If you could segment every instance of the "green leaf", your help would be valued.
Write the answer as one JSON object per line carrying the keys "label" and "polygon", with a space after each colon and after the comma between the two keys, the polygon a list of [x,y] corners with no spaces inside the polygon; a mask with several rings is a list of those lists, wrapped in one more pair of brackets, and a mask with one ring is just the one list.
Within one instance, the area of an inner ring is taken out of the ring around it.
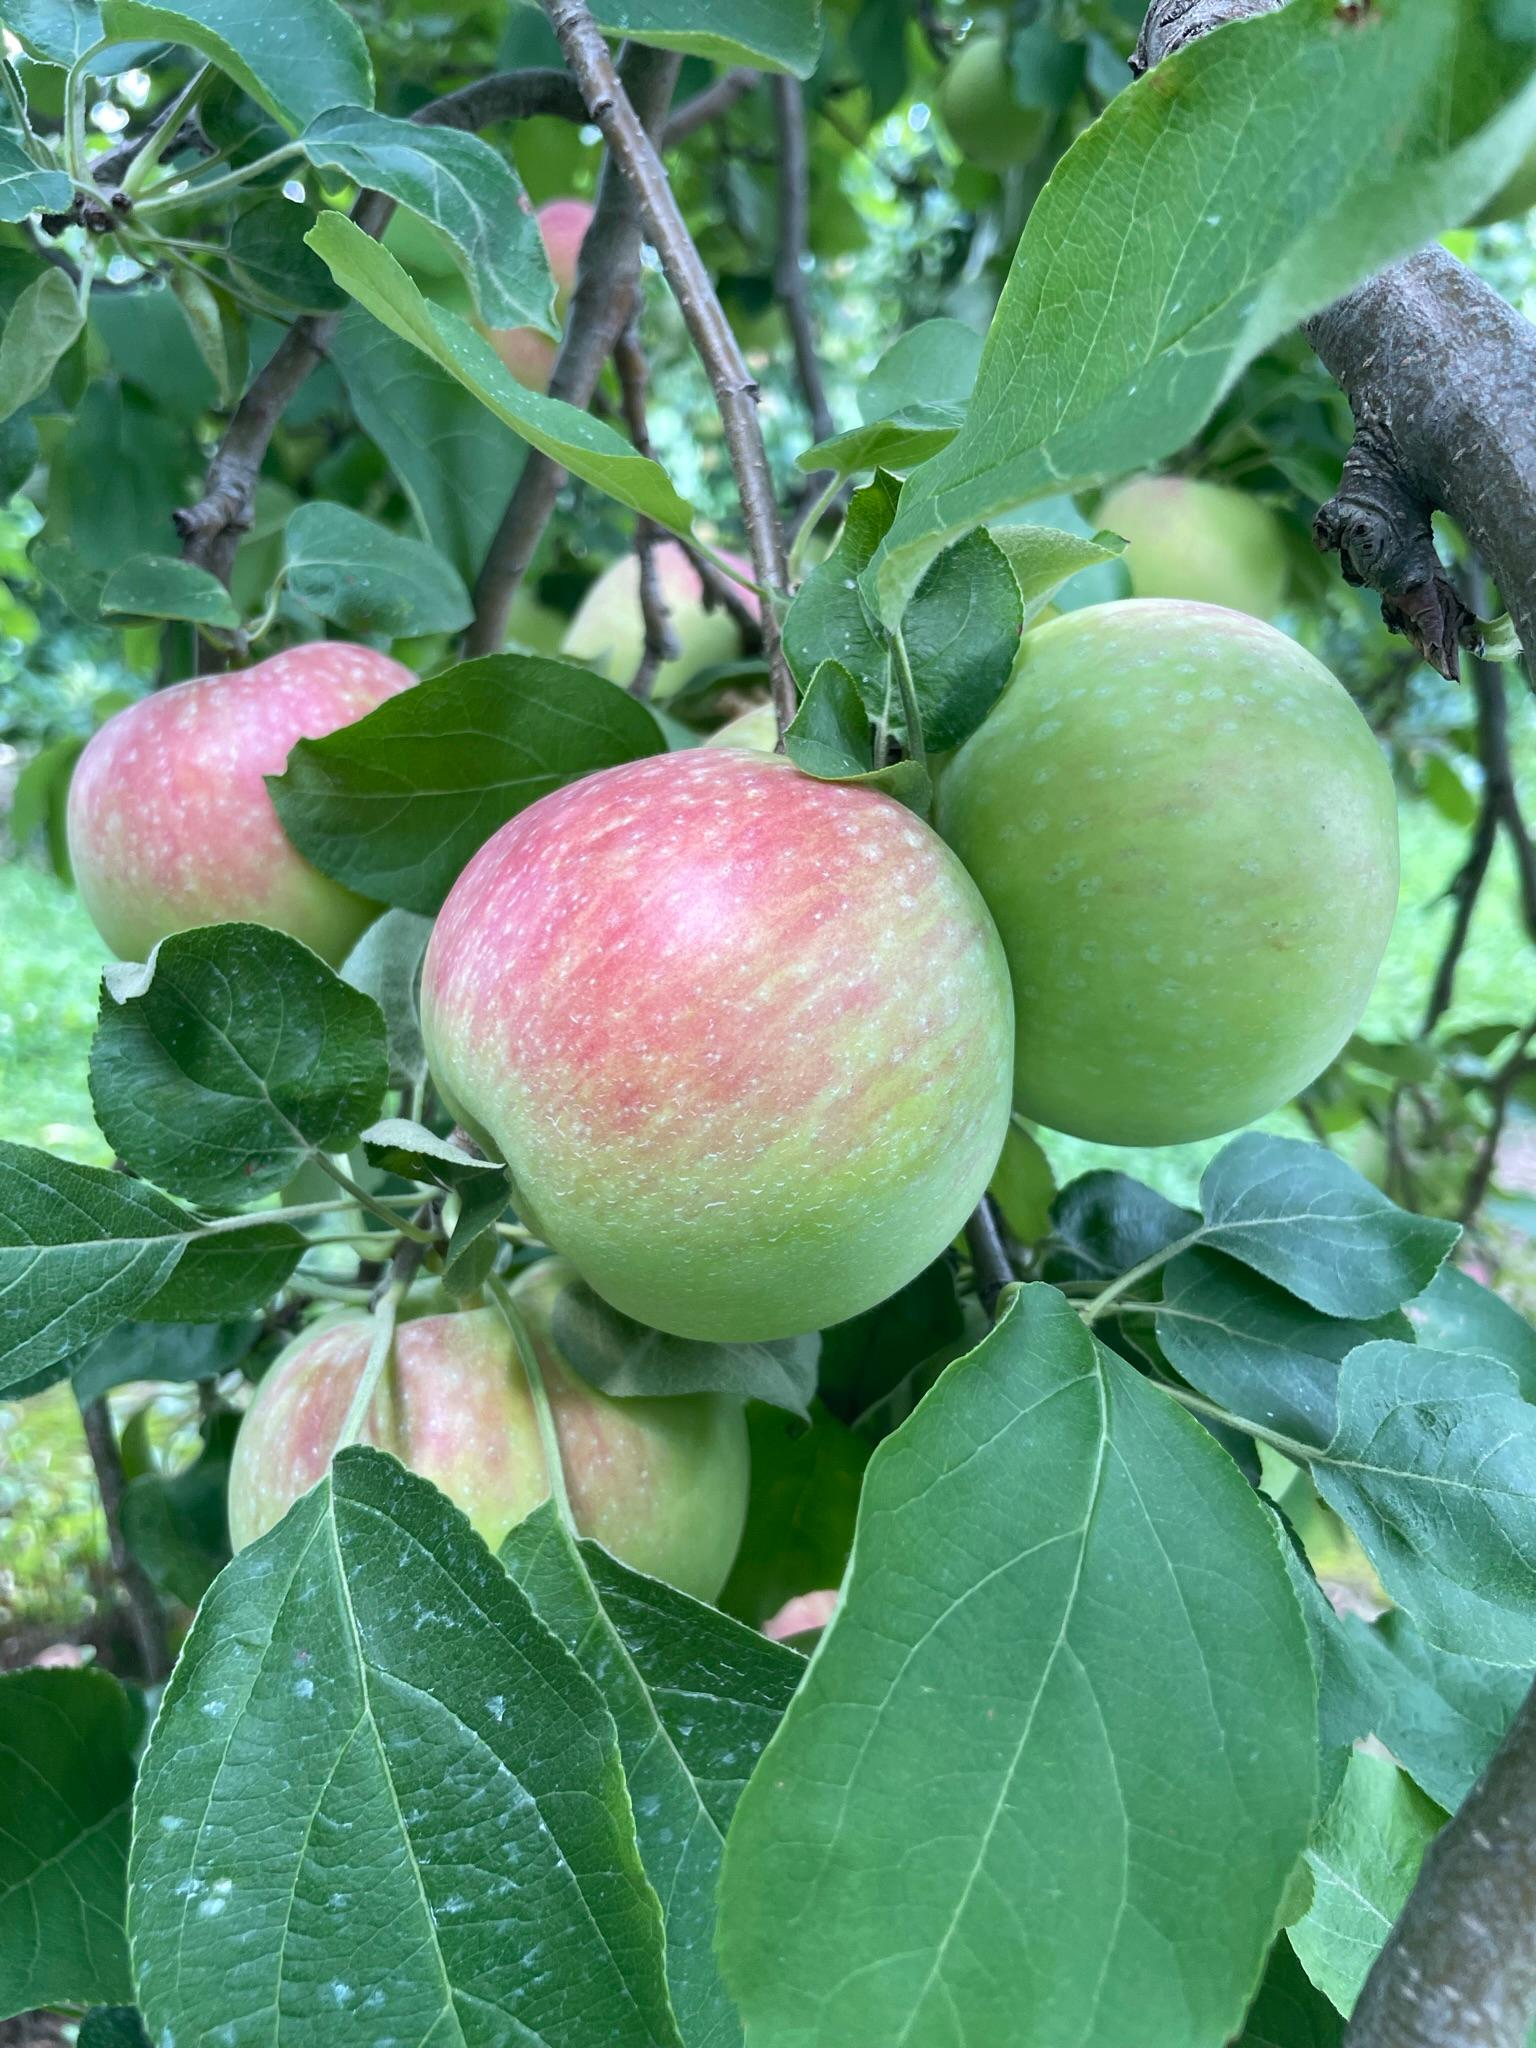
{"label": "green leaf", "polygon": [[1021,1244],[1029,1245],[1044,1237],[1050,1228],[1051,1207],[1057,1193],[1053,1168],[1042,1146],[1018,1115],[1013,1116],[989,1188],[1010,1234]]}
{"label": "green leaf", "polygon": [[844,477],[877,468],[907,473],[951,443],[964,421],[965,408],[948,402],[913,402],[889,417],[856,427],[812,445],[795,459],[799,468],[810,474],[832,469]]}
{"label": "green leaf", "polygon": [[225,587],[209,572],[176,557],[145,554],[131,557],[107,577],[99,599],[102,613],[145,618],[176,619],[233,630],[240,626],[240,616]]}
{"label": "green leaf", "polygon": [[395,636],[456,632],[471,620],[474,608],[458,572],[427,542],[397,535],[356,511],[339,504],[313,500],[300,504],[289,519],[285,536],[290,590],[311,610],[351,632]]}
{"label": "green leaf", "polygon": [[384,1118],[363,1132],[361,1141],[370,1163],[386,1172],[464,1194],[475,1191],[500,1192],[502,1209],[512,1200],[506,1166],[465,1150],[448,1139],[440,1138],[425,1126],[405,1118]]}
{"label": "green leaf", "polygon": [[305,311],[330,312],[348,304],[345,296],[334,283],[324,265],[305,244],[304,233],[312,215],[279,195],[267,194],[240,214],[230,226],[228,246],[230,264],[242,280],[258,290]]}
{"label": "green leaf", "polygon": [[1200,1217],[1125,1174],[1097,1169],[1070,1182],[1051,1205],[1051,1233],[1042,1270],[1048,1280],[1110,1280],[1147,1261],[1199,1229]]}
{"label": "green leaf", "polygon": [[1536,1401],[1536,1330],[1517,1310],[1459,1268],[1447,1263],[1440,1268],[1425,1292],[1406,1304],[1406,1312],[1422,1345],[1441,1351],[1485,1357],[1512,1369],[1527,1401]]}
{"label": "green leaf", "polygon": [[100,8],[91,0],[0,0],[0,20],[20,41],[29,54],[47,63],[68,69],[103,39]]}
{"label": "green leaf", "polygon": [[343,981],[299,941],[266,926],[234,923],[199,927],[164,939],[144,966],[125,963],[105,969],[99,1021],[89,1061],[92,1102],[106,1141],[137,1172],[200,1205],[250,1202],[281,1187],[312,1155],[346,1150],[377,1113],[388,1082],[384,1022],[376,1004]]}
{"label": "green leaf", "polygon": [[882,469],[864,489],[854,492],[836,546],[806,577],[785,615],[783,631],[785,654],[802,688],[808,688],[818,668],[832,660],[856,676],[872,718],[889,717],[896,695],[887,637],[868,613],[856,583],[895,517],[902,485]]}
{"label": "green leaf", "polygon": [[554,289],[539,229],[513,165],[477,135],[448,127],[423,125],[350,106],[335,106],[310,123],[301,139],[305,153],[314,164],[339,169],[359,186],[385,192],[439,229],[451,245],[483,319],[493,326],[531,325],[550,335],[557,332],[551,313]]}
{"label": "green leaf", "polygon": [[925,766],[914,760],[903,760],[876,768],[869,718],[857,680],[841,663],[828,659],[816,669],[793,721],[785,732],[785,751],[798,768],[817,779],[853,782],[877,788],[925,816],[931,799],[931,784]]}
{"label": "green leaf", "polygon": [[1278,12],[1193,42],[1114,99],[1060,161],[1030,213],[986,344],[965,429],[913,479],[896,525],[866,577],[872,607],[893,626],[932,556],[953,539],[1018,504],[1152,464],[1187,443],[1252,356],[1352,285],[1470,214],[1511,172],[1536,124],[1536,106],[1454,155],[1531,76],[1536,54],[1519,20],[1486,7],[1380,0],[1341,33],[1335,0],[1294,0]]}
{"label": "green leaf", "polygon": [[252,1319],[181,1326],[146,1322],[120,1324],[66,1361],[79,1401],[83,1406],[116,1386],[136,1381],[179,1383],[216,1378],[237,1366],[253,1347],[262,1326]]}
{"label": "green leaf", "polygon": [[709,1607],[620,1564],[594,1542],[575,1542],[548,1502],[511,1531],[502,1548],[502,1560],[543,1621],[585,1667],[615,1719],[645,1872],[666,1906],[667,1973],[680,2036],[688,2048],[719,2048],[743,2038],[713,1959],[715,1897],[725,1830],[748,1775],[785,1710],[804,1667],[800,1658]]}
{"label": "green leaf", "polygon": [[[936,559],[910,603],[902,628],[926,746],[936,752],[957,747],[978,728],[1006,686],[1017,652],[1025,618],[1020,589],[1006,555],[986,533],[969,535]],[[892,719],[899,738],[906,738],[905,718],[897,706]]]}
{"label": "green leaf", "polygon": [[1345,1769],[1356,1742],[1371,1732],[1376,1713],[1375,1682],[1358,1645],[1322,1589],[1296,1537],[1277,1509],[1274,1516],[1281,1532],[1282,1557],[1302,1611],[1318,1683],[1319,1811],[1329,1806],[1343,1781]]}
{"label": "green leaf", "polygon": [[1283,1935],[1274,1946],[1258,1995],[1234,2048],[1343,2048],[1344,2022],[1332,2004],[1311,1985],[1288,1940]]}
{"label": "green leaf", "polygon": [[337,282],[390,330],[434,360],[520,436],[576,476],[675,533],[688,534],[693,514],[657,462],[636,454],[630,444],[612,428],[575,407],[527,389],[511,376],[489,342],[461,319],[424,299],[402,267],[374,240],[337,211],[323,212],[305,240],[326,262]]}
{"label": "green leaf", "polygon": [[9,133],[0,132],[0,222],[18,222],[34,211],[62,212],[68,209],[73,196],[73,188],[67,175],[60,171],[41,168]]}
{"label": "green leaf", "polygon": [[725,15],[715,0],[602,0],[592,11],[599,26],[611,34],[632,36],[639,42],[729,64],[747,64],[809,78],[822,48],[818,0],[736,0]]}
{"label": "green leaf", "polygon": [[1460,1233],[1457,1225],[1402,1210],[1337,1156],[1317,1144],[1249,1132],[1231,1141],[1207,1168],[1199,1191],[1206,1224],[1201,1241],[1248,1265],[1329,1316],[1373,1318],[1399,1306],[1429,1285]]}
{"label": "green leaf", "polygon": [[78,2036],[77,2048],[152,2048],[136,2008],[127,2006],[103,2007],[94,2008],[82,2022]]}
{"label": "green leaf", "polygon": [[296,130],[331,107],[372,105],[373,71],[362,33],[336,0],[283,0],[280,14],[268,6],[254,8],[237,0],[103,0],[102,13],[106,31],[114,40],[136,37],[163,39],[191,47],[207,57],[287,127]]}
{"label": "green leaf", "polygon": [[0,1141],[0,1392],[74,1353],[145,1305],[169,1280],[187,1242],[192,1219],[157,1191],[103,1169],[79,1166],[30,1147]]}
{"label": "green leaf", "polygon": [[963,423],[982,350],[982,338],[962,321],[944,318],[923,322],[899,337],[859,386],[857,397],[863,425],[819,444],[797,458],[799,468],[811,472],[831,468],[845,475],[877,466],[906,470],[948,444]]}
{"label": "green leaf", "polygon": [[1513,1373],[1481,1360],[1393,1342],[1360,1345],[1342,1364],[1338,1385],[1339,1423],[1336,1437],[1312,1465],[1313,1480],[1324,1499],[1355,1531],[1393,1600],[1407,1611],[1428,1643],[1501,1665],[1536,1666],[1536,1409],[1521,1399]]}
{"label": "green leaf", "polygon": [[351,2048],[377,2043],[381,2023],[403,2040],[533,2038],[554,2048],[586,2048],[598,2034],[619,2048],[658,2048],[679,2042],[666,2000],[661,1913],[640,1863],[613,1721],[596,1688],[447,1501],[380,1453],[351,1447],[275,1529],[227,1566],[203,1602],[163,1701],[141,1773],[128,1904],[140,1999],[149,2033],[215,2040],[234,2010],[281,2014],[284,2035]]}
{"label": "green leaf", "polygon": [[[793,2040],[803,2048],[888,2048],[893,2040],[1006,2040],[1015,2048],[1133,2039],[1178,2048],[1222,2042],[1240,2024],[1311,1816],[1315,1779],[1315,1692],[1306,1637],[1270,1522],[1234,1466],[1187,1416],[1095,1341],[1055,1290],[1030,1286],[871,1460],[844,1597],[796,1698],[741,1800],[728,1840],[721,1892],[720,1955],[752,2039]],[[1179,1961],[1198,1944],[1198,1971]]]}
{"label": "green leaf", "polygon": [[[342,379],[360,428],[379,447],[401,483],[419,528],[468,582],[478,573],[526,454],[525,444],[457,379],[356,305],[348,311],[331,343],[330,356]],[[278,201],[288,215],[297,212],[285,201]]]}
{"label": "green leaf", "polygon": [[840,1586],[853,1540],[863,1472],[870,1454],[869,1444],[814,1402],[810,1429],[803,1428],[783,1411],[754,1403],[747,1410],[752,1479],[746,1526],[720,1606],[758,1629],[797,1594]]}
{"label": "green leaf", "polygon": [[551,1311],[550,1341],[560,1357],[587,1382],[611,1397],[676,1395],[709,1392],[727,1393],[763,1401],[805,1418],[816,1388],[819,1339],[816,1335],[776,1341],[725,1343],[681,1338],[653,1330],[612,1308],[578,1279],[558,1292]]}
{"label": "green leaf", "polygon": [[1397,1311],[1367,1323],[1321,1316],[1281,1288],[1220,1253],[1198,1248],[1182,1254],[1166,1268],[1156,1326],[1158,1341],[1170,1363],[1195,1388],[1239,1416],[1308,1443],[1326,1446],[1337,1428],[1337,1375],[1344,1358],[1358,1345],[1377,1339],[1409,1338],[1408,1321]]}
{"label": "green leaf", "polygon": [[343,964],[340,978],[377,1002],[385,1021],[391,1083],[409,1090],[425,1077],[427,1069],[418,1009],[418,991],[422,961],[431,930],[431,920],[406,910],[388,910],[367,929]]}
{"label": "green leaf", "polygon": [[1025,626],[1032,622],[1065,583],[1078,574],[1116,561],[1124,548],[1117,538],[1111,544],[1050,525],[1000,525],[990,530],[990,538],[1005,554],[1022,596]]}
{"label": "green leaf", "polygon": [[204,1449],[193,1465],[171,1476],[152,1471],[132,1478],[124,1491],[120,1507],[125,1544],[159,1590],[190,1608],[196,1606],[230,1555],[226,1506],[230,1460],[239,1423],[238,1415],[226,1409],[203,1425]]}
{"label": "green leaf", "polygon": [[254,1223],[247,1227],[191,1238],[171,1275],[155,1294],[135,1311],[144,1320],[201,1324],[222,1318],[243,1316],[264,1307],[288,1279],[309,1242],[288,1224]]}
{"label": "green leaf", "polygon": [[956,1291],[954,1262],[946,1253],[895,1294],[865,1312],[823,1331],[819,1381],[821,1398],[832,1413],[854,1428],[869,1428],[877,1415],[884,1425],[873,1433],[885,1434],[910,1413],[934,1372],[924,1373],[936,1358],[943,1365],[971,1345],[965,1338],[966,1322]]}
{"label": "green leaf", "polygon": [[0,2018],[40,2007],[126,2000],[133,1995],[124,1925],[125,1886],[135,1749],[143,1724],[142,1704],[103,1669],[26,1670],[0,1674],[0,1812],[8,1818],[0,1844]]}
{"label": "green leaf", "polygon": [[503,824],[539,798],[591,772],[665,750],[664,738],[648,709],[618,685],[552,658],[506,654],[465,662],[389,700],[367,717],[326,737],[297,743],[283,775],[268,779],[278,813],[289,838],[314,865],[368,897],[433,916],[471,855]]}
{"label": "green leaf", "polygon": [[1351,2011],[1371,1965],[1410,1891],[1426,1849],[1446,1816],[1390,1760],[1358,1752],[1351,1757],[1342,1788],[1316,1830],[1305,1857],[1314,1882],[1313,1903],[1305,1916],[1289,1930],[1289,1939],[1310,1980],[1345,2015]]}
{"label": "green leaf", "polygon": [[30,283],[17,300],[0,335],[0,421],[7,419],[45,391],[59,362],[78,337],[85,321],[81,300],[72,282],[58,268],[49,267]]}

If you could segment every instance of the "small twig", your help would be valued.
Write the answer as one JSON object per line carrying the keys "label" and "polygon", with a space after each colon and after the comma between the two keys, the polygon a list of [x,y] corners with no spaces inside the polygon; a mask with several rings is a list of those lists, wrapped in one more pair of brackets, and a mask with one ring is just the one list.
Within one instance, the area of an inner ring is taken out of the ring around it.
{"label": "small twig", "polygon": [[1527,1055],[1536,1036],[1536,1018],[1522,1030],[1510,1053],[1492,1076],[1486,1090],[1490,1107],[1490,1121],[1464,1188],[1459,1219],[1465,1227],[1472,1224],[1488,1193],[1515,1086],[1533,1065]]}
{"label": "small twig", "polygon": [[80,1404],[80,1413],[105,1518],[111,1564],[124,1595],[146,1682],[153,1684],[164,1678],[171,1665],[166,1620],[158,1593],[141,1564],[127,1547],[122,1528],[121,1509],[126,1483],[119,1444],[105,1395]]}
{"label": "small twig", "polygon": [[[575,285],[549,383],[549,395],[583,408],[590,403],[604,365],[636,309],[642,236],[639,211],[633,187],[611,152],[599,177],[594,213],[579,251]],[[552,514],[566,474],[559,464],[531,448],[477,578],[474,594],[475,616],[463,640],[465,655],[489,654],[503,647],[512,604]],[[666,117],[681,60],[676,55],[635,45],[627,49],[622,60],[625,78],[647,129],[659,130]]]}
{"label": "small twig", "polygon": [[[680,651],[657,567],[657,549],[662,530],[642,514],[636,521],[635,546],[639,575],[639,592],[644,628],[644,644],[640,663],[628,687],[632,695],[648,700],[662,663],[676,659]],[[647,421],[648,365],[638,332],[638,324],[633,318],[615,346],[614,361],[619,380],[624,414],[633,446],[640,455],[653,456]]]}
{"label": "small twig", "polygon": [[636,191],[647,232],[712,385],[741,502],[757,581],[770,595],[763,609],[763,637],[780,732],[793,720],[797,706],[796,688],[782,648],[774,596],[787,588],[784,548],[773,484],[756,407],[756,387],[688,229],[652,141],[620,79],[607,46],[583,0],[546,0],[546,7],[570,69],[581,86],[591,116]]}
{"label": "small twig", "polygon": [[[678,107],[668,121],[664,134],[664,146],[670,149],[706,125],[722,118],[749,92],[758,84],[760,74],[751,68],[737,67],[725,72],[708,86]],[[584,105],[581,118],[587,118]]]}
{"label": "small twig", "polygon": [[984,1194],[965,1227],[965,1235],[977,1284],[977,1295],[989,1319],[995,1320],[999,1298],[1004,1288],[1014,1283],[1016,1278],[999,1223],[995,1205],[989,1195]]}
{"label": "small twig", "polygon": [[[822,376],[804,266],[808,243],[810,179],[803,96],[800,81],[784,73],[773,77],[771,87],[779,145],[778,187],[779,207],[775,287],[790,330],[797,375],[811,421],[814,441],[829,440],[835,430]],[[820,478],[807,478],[807,488],[820,488]]]}

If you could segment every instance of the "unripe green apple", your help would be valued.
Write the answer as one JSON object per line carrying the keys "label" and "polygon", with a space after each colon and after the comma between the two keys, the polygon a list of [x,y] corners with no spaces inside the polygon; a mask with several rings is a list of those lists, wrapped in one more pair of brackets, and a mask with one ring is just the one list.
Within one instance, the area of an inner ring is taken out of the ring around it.
{"label": "unripe green apple", "polygon": [[1008,51],[1002,36],[986,33],[968,39],[951,60],[936,96],[936,109],[955,146],[969,162],[996,171],[1032,158],[1043,144],[1050,125],[1050,113],[1043,108],[1019,106],[1013,95]]}
{"label": "unripe green apple", "polygon": [[1504,185],[1475,217],[1475,225],[1487,225],[1520,218],[1536,208],[1536,144],[1533,144]]}
{"label": "unripe green apple", "polygon": [[1397,824],[1392,779],[1366,722],[1335,677],[1290,638],[1242,613],[1183,602],[1130,600],[1072,612],[1029,634],[1013,678],[989,718],[951,760],[938,787],[938,824],[974,877],[996,920],[1011,966],[1016,1008],[1015,1107],[1028,1118],[1083,1138],[1124,1145],[1170,1144],[1232,1130],[1280,1106],[1328,1065],[1360,1019],[1390,932],[1397,898]]}
{"label": "unripe green apple", "polygon": [[990,919],[960,863],[922,821],[882,792],[805,777],[783,757],[701,747],[604,770],[538,801],[501,829],[467,865],[438,916],[423,965],[422,1020],[430,1067],[452,1112],[509,1164],[519,1211],[615,1307],[653,1327],[687,1337],[736,1340],[784,1338],[834,1324],[891,1295],[943,1251],[984,1190],[1007,1129],[1012,1023],[1006,964]]}
{"label": "unripe green apple", "polygon": [[[578,1528],[628,1564],[707,1600],[719,1593],[734,1559],[745,1516],[749,1479],[747,1434],[741,1401],[716,1394],[612,1400],[578,1377],[554,1349],[549,1318],[571,1270],[550,1259],[522,1274],[510,1290],[533,1342],[554,1415],[566,1485]],[[408,1320],[396,1332],[393,1357],[370,1408],[361,1441],[389,1451],[452,1498],[491,1548],[549,1494],[548,1471],[526,1376],[500,1311],[486,1308]],[[320,1322],[294,1340],[261,1381],[238,1435],[228,1484],[230,1535],[237,1550],[266,1532],[327,1471],[369,1348],[372,1323],[348,1312]]]}
{"label": "unripe green apple", "polygon": [[1232,608],[1268,620],[1281,608],[1287,580],[1285,541],[1276,515],[1254,497],[1229,486],[1170,476],[1135,478],[1109,494],[1098,506],[1098,524],[1122,536],[1128,542],[1123,558],[1135,597],[1180,599]]}
{"label": "unripe green apple", "polygon": [[776,714],[772,703],[765,703],[740,714],[710,735],[704,745],[712,747],[735,747],[772,755],[777,749],[778,727]]}
{"label": "unripe green apple", "polygon": [[[652,685],[652,697],[662,702],[699,670],[738,659],[743,649],[738,625],[724,606],[706,607],[703,581],[683,546],[669,539],[654,548],[654,563],[680,654],[660,665]],[[566,657],[627,686],[639,668],[645,645],[638,556],[630,553],[613,562],[588,589],[567,630],[562,650]],[[727,553],[722,558],[743,575],[751,576],[750,565]],[[755,616],[760,608],[754,595],[743,588],[741,598]]]}
{"label": "unripe green apple", "polygon": [[293,648],[244,670],[198,678],[140,699],[112,716],[89,741],[75,770],[68,798],[68,839],[75,878],[86,908],[106,944],[123,959],[144,959],[162,937],[200,925],[231,920],[255,921],[287,932],[336,965],[378,913],[378,908],[316,870],[292,847],[279,822],[263,778],[282,772],[293,744],[351,724],[417,680],[409,669],[377,651],[336,641]]}
{"label": "unripe green apple", "polygon": [[[562,322],[574,287],[579,251],[594,210],[588,202],[570,197],[548,202],[536,214],[550,271],[556,287],[555,314]],[[556,343],[533,327],[492,329],[489,337],[511,375],[530,389],[546,392],[556,353]]]}

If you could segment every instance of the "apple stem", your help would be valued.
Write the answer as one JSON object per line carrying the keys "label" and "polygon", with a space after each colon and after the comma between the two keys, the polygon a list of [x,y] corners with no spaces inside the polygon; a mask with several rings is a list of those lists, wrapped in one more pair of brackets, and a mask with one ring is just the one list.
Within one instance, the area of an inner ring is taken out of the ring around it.
{"label": "apple stem", "polygon": [[527,1380],[545,1459],[551,1497],[562,1524],[574,1538],[578,1533],[566,1481],[559,1438],[548,1390],[527,1325],[503,1281],[492,1275],[486,1285],[509,1330]]}

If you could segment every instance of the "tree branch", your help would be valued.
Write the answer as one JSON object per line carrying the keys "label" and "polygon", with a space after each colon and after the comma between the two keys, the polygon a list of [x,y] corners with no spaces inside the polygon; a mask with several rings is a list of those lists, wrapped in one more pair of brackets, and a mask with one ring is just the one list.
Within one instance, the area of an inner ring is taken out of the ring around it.
{"label": "tree branch", "polygon": [[[549,383],[549,394],[584,409],[590,402],[604,366],[636,310],[642,234],[636,191],[611,149],[599,177],[595,209],[579,252],[575,285]],[[475,616],[463,640],[466,656],[491,653],[503,646],[512,602],[536,551],[566,476],[562,467],[540,452],[530,449],[474,588]],[[665,120],[681,61],[676,55],[633,44],[622,59],[624,74],[645,132],[659,131]]]}
{"label": "tree branch", "polygon": [[970,1253],[980,1301],[989,1319],[995,1319],[998,1300],[1003,1289],[1017,1279],[1003,1238],[995,1206],[990,1195],[984,1194],[965,1227],[966,1242]]}
{"label": "tree branch", "polygon": [[[759,81],[760,73],[746,67],[737,67],[723,73],[708,86],[678,107],[668,121],[664,136],[664,145],[670,149],[704,126],[724,117]],[[587,117],[583,106],[582,119]]]}
{"label": "tree branch", "polygon": [[1466,1228],[1472,1226],[1488,1193],[1508,1115],[1511,1096],[1515,1086],[1534,1065],[1528,1054],[1536,1034],[1535,1018],[1520,1033],[1513,1048],[1493,1076],[1487,1088],[1490,1120],[1463,1191],[1459,1219]]}
{"label": "tree branch", "polygon": [[86,1441],[93,1465],[107,1529],[110,1561],[124,1596],[147,1683],[158,1683],[169,1671],[171,1662],[164,1613],[157,1593],[147,1574],[128,1548],[122,1531],[121,1506],[126,1481],[118,1442],[105,1395],[79,1405]]}
{"label": "tree branch", "polygon": [[[677,657],[679,649],[657,568],[656,549],[661,533],[652,520],[640,515],[636,523],[635,548],[639,570],[639,591],[644,627],[644,644],[640,663],[628,686],[633,695],[649,699],[660,665]],[[616,346],[614,356],[626,421],[636,452],[648,457],[653,454],[647,420],[648,365],[639,337],[637,322],[632,319]]]}
{"label": "tree branch", "polygon": [[[1438,562],[1429,526],[1433,509],[1445,510],[1465,532],[1496,584],[1536,677],[1536,328],[1437,244],[1381,272],[1306,324],[1307,337],[1350,401],[1357,431],[1338,495],[1319,511],[1315,528],[1320,547],[1339,552],[1346,581],[1378,591],[1387,626],[1406,635],[1444,675],[1458,674],[1460,648],[1478,645],[1476,626]],[[1215,27],[1276,10],[1285,0],[1151,0],[1132,65],[1139,73]]]}
{"label": "tree branch", "polygon": [[763,613],[764,644],[781,732],[794,716],[797,694],[781,645],[773,594],[784,592],[787,578],[777,504],[756,407],[756,387],[687,229],[659,157],[615,70],[608,48],[583,0],[546,0],[547,10],[569,66],[579,81],[591,116],[636,190],[646,228],[695,346],[711,380],[742,505],[757,579],[767,595]]}
{"label": "tree branch", "polygon": [[[803,95],[799,81],[787,75],[775,75],[771,87],[779,144],[778,194],[779,198],[778,241],[775,285],[790,331],[798,378],[810,416],[815,442],[828,440],[835,430],[826,395],[810,308],[804,262],[807,249],[810,183]],[[819,488],[814,478],[807,481],[811,489]]]}

